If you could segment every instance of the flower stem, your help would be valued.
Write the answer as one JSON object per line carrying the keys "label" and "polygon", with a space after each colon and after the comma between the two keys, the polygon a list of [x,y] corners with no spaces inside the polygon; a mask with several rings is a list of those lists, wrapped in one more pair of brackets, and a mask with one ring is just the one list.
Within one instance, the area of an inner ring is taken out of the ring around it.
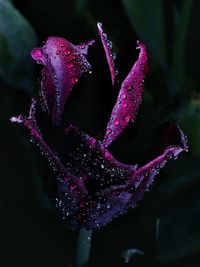
{"label": "flower stem", "polygon": [[91,242],[92,234],[92,230],[88,230],[82,229],[79,231],[78,244],[77,242],[76,259],[76,267],[83,267],[87,266],[87,265],[89,261],[90,256]]}

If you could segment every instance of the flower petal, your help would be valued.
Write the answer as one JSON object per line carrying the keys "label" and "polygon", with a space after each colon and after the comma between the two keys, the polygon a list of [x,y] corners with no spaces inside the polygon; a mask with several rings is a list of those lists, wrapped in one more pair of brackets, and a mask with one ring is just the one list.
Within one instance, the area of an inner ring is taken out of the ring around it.
{"label": "flower petal", "polygon": [[65,130],[66,137],[65,142],[63,147],[63,151],[59,150],[59,155],[63,160],[65,167],[75,176],[80,177],[85,183],[90,192],[96,192],[108,186],[116,184],[122,184],[126,183],[127,177],[130,177],[137,167],[137,165],[130,165],[124,164],[115,159],[112,155],[102,144],[94,138],[84,133],[79,131],[76,127],[70,126]]}
{"label": "flower petal", "polygon": [[102,27],[102,23],[98,22],[97,25],[97,26],[100,36],[103,46],[106,56],[110,71],[112,83],[113,86],[115,84],[116,72],[114,60],[114,56],[111,51],[112,43],[108,40],[107,36],[104,32]]}
{"label": "flower petal", "polygon": [[87,55],[88,53],[88,51],[89,47],[93,45],[95,41],[96,40],[89,40],[89,41],[82,43],[78,45],[75,46],[80,50],[80,51],[82,54]]}
{"label": "flower petal", "polygon": [[[159,172],[166,164],[169,160],[173,159],[177,159],[178,155],[182,152],[184,151],[188,152],[187,140],[186,136],[185,136],[180,128],[174,124],[171,124],[171,127],[169,127],[169,131],[166,136],[170,133],[170,137],[171,139],[173,135],[174,142],[172,143],[176,143],[176,145],[171,145],[166,148],[163,153],[156,158],[145,165],[137,169],[132,176],[127,186],[126,187],[126,191],[132,189],[130,188],[134,188],[136,193],[134,194],[133,195],[132,202],[134,205],[142,198],[145,191],[147,191],[154,180],[154,178]],[[178,140],[179,144],[177,144]]]}
{"label": "flower petal", "polygon": [[89,43],[85,44],[85,48],[81,52],[80,46],[76,47],[65,39],[58,37],[49,37],[45,44],[42,48],[35,48],[31,54],[33,59],[35,59],[38,63],[43,65],[41,83],[41,91],[42,103],[46,112],[48,110],[52,118],[53,125],[58,125],[60,121],[63,111],[65,103],[70,93],[72,88],[78,81],[81,76],[91,70],[91,66],[87,60],[85,56],[88,48],[94,42],[90,41]]}
{"label": "flower petal", "polygon": [[35,142],[39,147],[41,151],[47,158],[50,164],[54,170],[57,174],[57,184],[58,188],[59,196],[64,192],[65,196],[61,196],[60,203],[61,206],[62,199],[63,197],[65,201],[64,205],[65,207],[65,212],[71,215],[76,211],[77,207],[77,202],[88,193],[87,190],[82,181],[74,176],[65,168],[60,159],[49,147],[44,141],[40,132],[38,128],[36,119],[35,118],[36,101],[33,99],[30,109],[28,117],[20,115],[17,117],[12,117],[10,122],[14,122],[23,124],[25,128],[29,130],[33,142]]}
{"label": "flower petal", "polygon": [[[167,135],[170,134],[170,139],[172,143],[179,141],[179,145],[173,146],[166,148],[164,152],[159,156],[144,166],[138,169],[132,173],[129,178],[130,179],[126,184],[116,185],[111,185],[103,189],[92,196],[86,196],[85,200],[82,204],[82,208],[76,212],[75,216],[73,219],[73,224],[79,226],[86,227],[87,229],[91,229],[98,228],[106,224],[114,218],[127,212],[130,208],[134,208],[141,199],[152,183],[154,178],[170,159],[176,159],[179,154],[184,151],[188,150],[187,144],[187,140],[181,129],[173,124],[169,129]],[[174,140],[171,140],[172,136]]]}
{"label": "flower petal", "polygon": [[139,57],[137,61],[132,68],[130,72],[126,78],[123,82],[118,96],[117,101],[112,111],[110,120],[108,123],[106,133],[104,138],[103,143],[106,147],[110,145],[122,132],[125,127],[132,121],[134,121],[138,111],[142,98],[143,84],[145,75],[148,71],[147,60],[147,54],[146,49],[144,44],[138,42],[138,47],[140,50]]}

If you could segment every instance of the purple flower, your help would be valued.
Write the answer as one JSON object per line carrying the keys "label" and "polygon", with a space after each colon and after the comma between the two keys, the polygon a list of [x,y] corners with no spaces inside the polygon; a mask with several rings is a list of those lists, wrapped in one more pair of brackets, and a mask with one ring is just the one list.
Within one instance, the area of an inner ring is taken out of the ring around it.
{"label": "purple flower", "polygon": [[[20,116],[11,118],[12,122],[22,123],[30,132],[32,139],[40,148],[42,152],[48,159],[50,164],[55,172],[55,176],[57,197],[54,202],[63,219],[66,219],[70,226],[76,228],[81,227],[89,229],[97,228],[106,224],[114,218],[136,206],[138,202],[142,199],[144,192],[148,190],[155,177],[170,159],[175,159],[183,151],[187,151],[187,145],[186,138],[180,128],[173,124],[170,124],[170,138],[171,143],[166,142],[166,148],[159,156],[143,166],[124,164],[115,159],[108,149],[109,145],[122,133],[125,127],[135,120],[142,97],[143,85],[144,77],[148,70],[147,59],[147,52],[144,44],[138,41],[139,57],[128,75],[122,83],[116,103],[112,111],[103,140],[98,140],[80,131],[77,127],[71,125],[63,132],[65,150],[64,154],[53,150],[44,140],[38,125],[35,114],[36,108],[36,100],[32,101],[30,111],[28,116]],[[88,49],[95,41],[91,41],[75,46],[61,37],[49,37],[42,48],[35,48],[32,52],[32,56],[38,63],[42,65],[41,82],[41,88],[40,93],[43,110],[48,113],[54,126],[60,124],[65,103],[75,83],[77,83],[81,76],[91,71],[91,66],[86,58]],[[100,23],[98,23],[98,30],[106,56],[110,70],[112,83],[114,86],[116,72],[114,62],[114,58],[111,52],[111,45],[107,38]]]}

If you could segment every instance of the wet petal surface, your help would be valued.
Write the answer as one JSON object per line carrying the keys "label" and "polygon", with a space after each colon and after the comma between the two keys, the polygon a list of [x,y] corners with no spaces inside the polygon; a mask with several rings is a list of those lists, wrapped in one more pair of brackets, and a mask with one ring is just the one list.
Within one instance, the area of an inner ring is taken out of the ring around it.
{"label": "wet petal surface", "polygon": [[122,132],[125,127],[131,122],[135,120],[138,110],[142,100],[142,96],[144,77],[148,70],[147,61],[147,53],[144,44],[138,42],[138,47],[140,50],[139,57],[126,78],[123,82],[118,96],[117,101],[112,111],[110,120],[108,123],[105,136],[103,142],[106,147],[110,145]]}
{"label": "wet petal surface", "polygon": [[41,91],[40,93],[44,110],[49,112],[52,118],[53,125],[58,125],[60,121],[63,111],[65,103],[73,87],[78,81],[80,77],[84,74],[88,73],[91,69],[90,65],[86,58],[88,47],[92,45],[93,41],[78,46],[74,46],[73,44],[62,38],[58,37],[49,37],[43,47],[34,49],[31,54],[33,59],[35,59],[38,63],[43,65],[41,81]]}
{"label": "wet petal surface", "polygon": [[99,21],[97,24],[97,26],[100,36],[103,46],[106,56],[110,71],[112,83],[113,86],[115,84],[116,76],[116,72],[114,60],[114,56],[111,51],[112,45],[112,43],[108,40],[107,35],[103,30],[102,25]]}

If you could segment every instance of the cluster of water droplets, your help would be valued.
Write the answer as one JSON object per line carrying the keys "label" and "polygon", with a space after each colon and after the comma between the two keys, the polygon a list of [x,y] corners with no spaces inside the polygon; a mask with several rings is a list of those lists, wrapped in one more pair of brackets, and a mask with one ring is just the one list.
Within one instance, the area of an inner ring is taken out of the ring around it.
{"label": "cluster of water droplets", "polygon": [[[79,78],[83,75],[91,72],[91,66],[87,60],[85,54],[81,53],[80,49],[69,42],[62,38],[54,37],[50,37],[46,42],[42,48],[35,48],[31,54],[38,64],[42,64],[43,68],[41,74],[41,91],[40,93],[42,101],[43,109],[48,112],[53,114],[55,123],[59,121],[60,118],[63,111],[64,105],[70,93],[73,86],[78,82]],[[86,49],[86,45],[82,45],[82,49]]]}
{"label": "cluster of water droplets", "polygon": [[112,48],[113,44],[112,43],[108,38],[107,34],[103,31],[102,25],[103,24],[99,22],[97,25],[101,39],[105,52],[106,56],[110,71],[111,75],[112,84],[114,85],[115,83],[117,73],[118,75],[118,70],[116,69],[115,64],[116,54],[112,52]]}

